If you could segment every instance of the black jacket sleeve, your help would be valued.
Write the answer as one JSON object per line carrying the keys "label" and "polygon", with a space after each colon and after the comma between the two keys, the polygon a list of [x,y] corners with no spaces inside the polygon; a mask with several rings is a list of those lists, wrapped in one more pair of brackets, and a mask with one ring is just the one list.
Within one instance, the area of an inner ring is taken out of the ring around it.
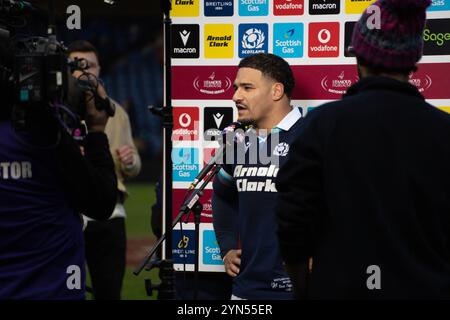
{"label": "black jacket sleeve", "polygon": [[313,254],[314,249],[315,225],[316,221],[323,213],[322,200],[323,196],[322,163],[322,155],[320,139],[313,110],[304,120],[299,130],[299,134],[296,140],[291,146],[287,162],[281,167],[276,180],[276,186],[278,193],[276,212],[278,223],[277,232],[283,259],[287,264],[305,263]]}
{"label": "black jacket sleeve", "polygon": [[109,145],[107,137],[104,133],[97,132],[89,133],[86,138],[84,149],[84,156],[82,155],[79,147],[66,132],[62,129],[60,142],[57,148],[57,153],[59,168],[65,186],[68,193],[68,197],[76,211],[96,220],[104,220],[109,218],[113,211],[117,200],[117,179],[115,173],[113,160],[109,150]]}
{"label": "black jacket sleeve", "polygon": [[217,240],[220,248],[222,259],[229,250],[236,249],[238,248],[238,204],[237,191],[234,185],[227,183],[219,173],[215,178],[213,184],[214,191],[212,199],[213,215],[213,224]]}

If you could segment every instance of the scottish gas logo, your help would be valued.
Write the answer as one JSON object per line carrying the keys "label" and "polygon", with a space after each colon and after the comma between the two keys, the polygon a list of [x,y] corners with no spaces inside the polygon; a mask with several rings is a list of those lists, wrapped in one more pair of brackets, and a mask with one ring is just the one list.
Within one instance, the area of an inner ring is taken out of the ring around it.
{"label": "scottish gas logo", "polygon": [[199,171],[199,152],[197,148],[174,148],[172,152],[172,161],[173,177],[173,181],[178,182],[192,182]]}
{"label": "scottish gas logo", "polygon": [[206,230],[204,231],[203,232],[203,264],[208,265],[221,265],[223,264],[222,259],[220,254],[220,250],[215,234],[213,230]]}
{"label": "scottish gas logo", "polygon": [[286,58],[299,58],[303,57],[303,48],[304,28],[302,23],[274,23],[273,53],[277,55]]}
{"label": "scottish gas logo", "polygon": [[268,50],[268,24],[239,24],[239,57],[243,58],[254,54],[261,53],[266,53]]}
{"label": "scottish gas logo", "polygon": [[239,15],[242,16],[267,16],[268,14],[268,5],[269,1],[267,0],[239,0]]}
{"label": "scottish gas logo", "polygon": [[428,11],[441,11],[450,10],[450,0],[433,0],[431,5],[428,9]]}

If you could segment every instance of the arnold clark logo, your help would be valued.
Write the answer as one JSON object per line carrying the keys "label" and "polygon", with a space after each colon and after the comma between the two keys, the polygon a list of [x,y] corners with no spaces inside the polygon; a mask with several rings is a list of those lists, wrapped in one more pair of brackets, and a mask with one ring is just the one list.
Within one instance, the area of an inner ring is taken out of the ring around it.
{"label": "arnold clark logo", "polygon": [[417,87],[418,91],[422,93],[429,89],[432,85],[433,82],[431,78],[428,74],[422,75],[424,76],[419,76],[416,74],[411,74],[409,78],[409,83]]}
{"label": "arnold clark logo", "polygon": [[172,16],[177,17],[194,17],[199,16],[199,1],[201,0],[174,0],[176,1],[172,1],[172,10],[171,12]]}
{"label": "arnold clark logo", "polygon": [[340,10],[340,0],[310,0],[309,5],[309,14],[314,15],[339,14]]}
{"label": "arnold clark logo", "polygon": [[234,9],[233,1],[235,0],[205,0],[204,5],[204,12],[205,16],[233,16],[233,7]]}
{"label": "arnold clark logo", "polygon": [[243,58],[254,54],[261,53],[266,53],[268,50],[268,24],[239,24],[239,44],[240,42],[239,51],[239,57]]}
{"label": "arnold clark logo", "polygon": [[346,13],[349,14],[362,14],[365,9],[374,2],[376,1],[374,0],[345,0],[346,8]]}
{"label": "arnold clark logo", "polygon": [[275,16],[288,15],[303,15],[304,11],[304,0],[274,0],[273,8],[274,14]]}
{"label": "arnold clark logo", "polygon": [[197,148],[173,148],[172,155],[173,181],[178,182],[192,182],[199,171],[199,153]]}
{"label": "arnold clark logo", "polygon": [[213,95],[222,94],[227,91],[231,88],[233,82],[229,77],[225,76],[221,77],[217,77],[215,72],[213,71],[207,78],[198,76],[194,80],[193,85],[196,90],[204,94]]}
{"label": "arnold clark logo", "polygon": [[344,71],[343,70],[340,74],[331,76],[329,75],[325,76],[321,81],[321,85],[322,87],[326,92],[341,95],[345,93],[350,86],[351,86],[358,81],[358,77],[347,77]]}
{"label": "arnold clark logo", "polygon": [[207,24],[204,26],[205,52],[205,58],[233,58],[234,44],[233,32],[234,26],[231,24]]}
{"label": "arnold clark logo", "polygon": [[309,23],[309,57],[323,58],[324,57],[339,57],[339,22],[331,23]]}
{"label": "arnold clark logo", "polygon": [[450,10],[450,0],[433,0],[431,5],[428,9],[428,11],[439,11]]}
{"label": "arnold clark logo", "polygon": [[203,233],[203,264],[208,265],[221,265],[223,264],[222,259],[220,254],[220,250],[215,234],[213,230],[204,230]]}
{"label": "arnold clark logo", "polygon": [[273,52],[277,55],[286,58],[298,58],[303,57],[303,38],[304,32],[302,23],[274,23],[274,33]]}
{"label": "arnold clark logo", "polygon": [[446,55],[450,54],[450,19],[431,19],[426,21],[426,26],[423,32],[424,48],[424,55]]}
{"label": "arnold clark logo", "polygon": [[268,14],[268,4],[269,0],[239,0],[239,15],[242,16],[267,16]]}

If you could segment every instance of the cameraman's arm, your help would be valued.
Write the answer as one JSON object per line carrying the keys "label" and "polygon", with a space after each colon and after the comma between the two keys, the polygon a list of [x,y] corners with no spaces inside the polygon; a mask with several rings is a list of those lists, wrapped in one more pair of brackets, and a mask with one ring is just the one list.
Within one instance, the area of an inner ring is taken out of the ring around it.
{"label": "cameraman's arm", "polygon": [[[88,96],[86,122],[88,126],[89,133],[86,138],[83,157],[78,146],[66,132],[62,132],[62,136],[58,154],[63,175],[66,180],[67,188],[70,192],[70,197],[76,210],[87,216],[97,220],[101,220],[109,218],[115,206],[117,199],[117,181],[114,169],[114,164],[110,153],[108,140],[103,131],[107,121],[108,117],[105,112],[96,110],[92,97]],[[99,85],[99,93],[102,97],[106,95],[102,87]]]}

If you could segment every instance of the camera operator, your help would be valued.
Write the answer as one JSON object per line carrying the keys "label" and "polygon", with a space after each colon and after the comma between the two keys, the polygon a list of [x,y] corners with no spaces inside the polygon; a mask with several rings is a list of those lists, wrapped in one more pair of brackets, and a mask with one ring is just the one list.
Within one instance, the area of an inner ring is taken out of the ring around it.
{"label": "camera operator", "polygon": [[[14,124],[17,111],[10,93],[15,90],[3,78],[0,87],[0,96],[3,101],[0,106],[0,292],[0,300],[9,299],[65,299],[76,300],[85,298],[85,256],[80,213],[98,220],[108,219],[114,208],[116,201],[116,187],[117,183],[107,138],[103,132],[108,118],[107,112],[97,110],[92,93],[86,93],[86,112],[85,117],[88,133],[81,148],[51,113],[48,105],[26,110],[26,118],[29,124],[25,130],[18,129]],[[97,94],[103,99],[107,95],[100,84],[97,88]]]}

